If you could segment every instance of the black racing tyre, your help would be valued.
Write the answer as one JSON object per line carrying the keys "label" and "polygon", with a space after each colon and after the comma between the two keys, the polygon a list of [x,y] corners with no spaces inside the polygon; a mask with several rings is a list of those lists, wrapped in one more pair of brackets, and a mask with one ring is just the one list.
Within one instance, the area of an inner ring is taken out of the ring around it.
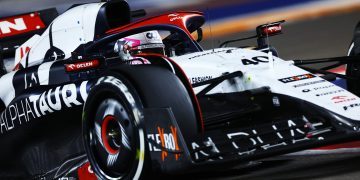
{"label": "black racing tyre", "polygon": [[354,33],[353,39],[348,52],[348,55],[359,55],[360,53],[360,23],[359,21],[355,28]]}
{"label": "black racing tyre", "polygon": [[84,107],[83,116],[83,139],[86,152],[93,170],[100,179],[141,179],[146,169],[146,159],[147,153],[145,139],[145,133],[143,127],[143,109],[139,98],[134,88],[123,77],[118,76],[107,76],[100,78],[95,86],[91,89]]}
{"label": "black racing tyre", "polygon": [[193,138],[199,134],[201,125],[200,121],[196,118],[194,105],[193,105],[189,94],[186,89],[184,85],[177,76],[170,71],[164,68],[155,66],[145,65],[137,65],[130,68],[126,67],[122,67],[117,70],[126,77],[130,81],[137,91],[141,99],[142,103],[145,108],[159,108],[170,107],[175,117],[183,136],[184,136],[185,140]]}
{"label": "black racing tyre", "polygon": [[[348,52],[348,56],[353,56],[360,55],[360,21],[355,28],[354,36],[353,40],[349,48]],[[360,62],[358,63],[353,63],[347,64],[346,70],[346,74],[347,76],[360,79]],[[359,80],[347,80],[347,86],[348,90],[352,92],[358,96],[360,96],[360,85]]]}
{"label": "black racing tyre", "polygon": [[[147,151],[147,147],[148,143],[143,144],[146,135],[144,133],[144,125],[143,108],[166,108],[170,107],[185,139],[198,135],[199,129],[199,124],[196,119],[195,111],[188,93],[186,89],[179,79],[171,72],[164,68],[149,65],[127,66],[114,68],[114,72],[100,81],[91,89],[84,107],[83,125],[84,143],[88,156],[90,162],[96,174],[103,179],[134,179],[141,178],[150,168],[148,167],[150,158]],[[111,161],[116,167],[112,168],[107,166],[111,153],[112,155],[119,154],[116,159],[110,157]],[[127,136],[128,148],[122,140],[124,136]],[[139,149],[141,153],[132,150]],[[111,114],[109,109],[112,109]]]}

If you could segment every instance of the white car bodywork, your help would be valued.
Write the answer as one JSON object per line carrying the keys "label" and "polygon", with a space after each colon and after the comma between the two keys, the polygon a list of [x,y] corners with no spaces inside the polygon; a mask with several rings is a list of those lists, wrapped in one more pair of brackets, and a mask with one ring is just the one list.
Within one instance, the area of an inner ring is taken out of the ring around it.
{"label": "white car bodywork", "polygon": [[[241,71],[245,76],[237,78],[233,81],[225,81],[213,89],[210,93],[221,93],[242,91],[266,86],[270,87],[270,91],[274,93],[282,94],[304,100],[348,118],[360,121],[360,98],[346,90],[308,72],[294,65],[292,61],[286,61],[277,57],[273,57],[268,54],[261,51],[237,48],[218,48],[218,49],[203,51],[170,58],[177,62],[185,72],[188,77],[190,82],[194,83],[214,78],[237,71]],[[58,17],[53,22],[41,36],[36,36],[27,43],[18,48],[22,48],[29,45],[31,49],[27,54],[20,59],[19,51],[17,51],[15,62],[19,62],[24,65],[27,57],[28,59],[28,66],[34,66],[42,63],[45,55],[50,46],[50,28],[52,33],[52,44],[63,51],[66,58],[70,57],[72,52],[80,45],[94,40],[96,17],[101,7],[104,3],[92,3],[74,7]],[[12,94],[14,87],[8,88],[4,87],[2,91],[1,99],[7,104],[12,100],[13,95],[9,96],[8,94]],[[42,77],[47,77],[51,61],[48,68],[39,68],[39,74],[46,74]],[[7,82],[12,79],[12,72],[0,79]],[[196,93],[202,90],[205,86],[194,88]],[[269,56],[274,62],[269,63]],[[43,83],[47,79],[42,78]]]}
{"label": "white car bodywork", "polygon": [[[92,3],[81,5],[70,9],[56,18],[41,36],[35,35],[19,47],[16,51],[15,56],[14,65],[11,69],[16,69],[2,76],[0,80],[0,84],[5,85],[0,87],[0,98],[6,107],[15,97],[15,91],[14,84],[12,83],[17,66],[19,63],[24,67],[26,67],[26,61],[28,61],[27,67],[35,66],[41,64],[38,70],[40,85],[47,85],[49,80],[50,67],[57,59],[53,61],[44,63],[44,59],[45,55],[50,48],[50,28],[51,30],[52,42],[54,46],[62,50],[65,56],[64,59],[69,58],[74,50],[80,45],[94,40],[95,28],[96,20],[98,12],[104,3]],[[29,86],[27,83],[25,88],[31,87],[31,82]],[[24,52],[25,49],[29,49],[29,51]],[[56,53],[53,57],[57,57]]]}
{"label": "white car bodywork", "polygon": [[[72,52],[80,45],[94,40],[95,29],[95,25],[98,12],[104,3],[91,3],[74,7],[70,9],[61,15],[57,17],[47,29],[40,37],[37,35],[27,41],[31,43],[25,43],[17,49],[15,56],[15,62],[14,67],[20,62],[25,68],[25,63],[27,57],[28,59],[28,66],[32,66],[37,65],[43,62],[45,54],[50,47],[50,32],[50,28],[51,30],[52,42],[54,46],[60,49],[64,52],[65,59],[70,57]],[[31,50],[23,56],[20,55],[20,48],[26,49],[27,46]]]}
{"label": "white car bodywork", "polygon": [[[243,72],[244,76],[235,79],[236,83],[229,81],[225,81],[208,93],[221,93],[241,91],[268,86],[271,92],[286,95],[307,101],[343,116],[351,119],[360,121],[360,98],[346,90],[338,86],[304,70],[294,65],[293,61],[286,61],[277,57],[273,57],[273,65],[269,65],[269,54],[259,51],[237,48],[232,48],[222,49],[209,50],[176,57],[172,57],[183,69],[187,75],[191,83],[196,83],[200,81],[213,78],[218,77],[226,73],[231,73],[237,71]],[[206,85],[194,89],[196,93],[202,90]]]}

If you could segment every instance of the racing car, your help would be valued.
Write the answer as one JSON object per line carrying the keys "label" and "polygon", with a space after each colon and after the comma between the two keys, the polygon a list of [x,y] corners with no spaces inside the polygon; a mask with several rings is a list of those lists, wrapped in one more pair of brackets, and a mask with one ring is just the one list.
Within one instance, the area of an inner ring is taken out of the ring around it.
{"label": "racing car", "polygon": [[[275,49],[267,44],[268,36],[280,34],[282,21],[261,25],[256,28],[257,47],[225,47],[232,42],[224,42],[220,48],[205,50],[198,43],[202,37],[201,26],[206,22],[202,12],[182,11],[144,18],[144,10],[131,11],[127,1],[108,1],[74,6],[48,23],[36,12],[21,16],[35,18],[39,26],[38,30],[44,29],[41,35],[36,34],[16,49],[14,64],[10,71],[3,74],[0,80],[0,143],[0,174],[2,178],[45,179],[59,179],[65,177],[111,179],[144,179],[149,172],[160,172],[166,174],[181,174],[229,167],[264,158],[331,144],[359,139],[360,112],[358,56],[360,52],[360,27],[358,23],[348,56],[308,60],[284,60],[278,57]],[[115,48],[120,40],[143,33],[147,39],[153,39],[153,31],[159,32],[163,46],[164,53],[142,51],[130,59],[124,59]],[[336,61],[336,64],[322,69],[312,69],[301,65]],[[333,73],[325,70],[347,64],[346,75]],[[15,24],[12,29],[20,27]]]}

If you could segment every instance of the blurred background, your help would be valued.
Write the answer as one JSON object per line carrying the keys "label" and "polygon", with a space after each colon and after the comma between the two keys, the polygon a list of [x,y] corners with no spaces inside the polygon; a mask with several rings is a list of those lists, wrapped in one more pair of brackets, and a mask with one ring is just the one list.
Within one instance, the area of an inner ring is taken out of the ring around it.
{"label": "blurred background", "polygon": [[[150,16],[153,15],[180,10],[193,10],[205,12],[207,23],[203,26],[204,32],[204,41],[201,43],[205,49],[217,47],[222,42],[227,40],[250,36],[254,34],[255,27],[261,24],[282,20],[286,20],[283,30],[284,34],[276,37],[272,37],[270,41],[271,45],[276,47],[282,58],[286,59],[330,57],[346,55],[348,47],[351,41],[354,28],[357,23],[360,19],[360,0],[221,0],[128,0],[132,9],[145,9]],[[0,17],[4,17],[27,12],[56,7],[60,14],[74,4],[93,2],[98,2],[93,0],[1,0],[0,3],[1,8]],[[232,44],[232,46],[244,46],[257,44],[254,40]]]}

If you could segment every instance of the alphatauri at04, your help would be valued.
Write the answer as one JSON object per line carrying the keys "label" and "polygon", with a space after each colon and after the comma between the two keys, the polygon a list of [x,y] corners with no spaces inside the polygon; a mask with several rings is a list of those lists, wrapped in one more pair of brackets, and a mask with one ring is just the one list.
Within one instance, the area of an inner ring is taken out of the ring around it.
{"label": "alphatauri at04", "polygon": [[[281,33],[281,21],[258,26],[254,38],[258,38],[258,47],[239,48],[226,46],[232,42],[224,42],[222,47],[204,51],[196,41],[201,41],[204,18],[202,12],[176,12],[148,18],[140,17],[145,14],[142,10],[132,11],[124,0],[77,5],[58,16],[54,13],[53,22],[42,16],[53,11],[40,11],[9,18],[22,19],[11,22],[36,25],[32,29],[24,31],[19,24],[13,24],[7,37],[1,36],[1,43],[30,33],[34,35],[16,49],[13,68],[4,72],[0,80],[1,113],[0,118],[0,169],[2,178],[55,179],[63,177],[111,179],[135,179],[144,178],[147,172],[160,172],[168,174],[190,173],[196,171],[209,171],[213,168],[225,168],[268,157],[335,143],[359,139],[360,112],[358,56],[360,52],[359,27],[356,31],[348,56],[305,61],[301,60],[284,60],[278,57],[275,49],[267,45],[266,38]],[[149,31],[158,31],[164,46],[164,55],[149,52],[137,54],[130,60],[122,59],[113,49],[119,39]],[[330,68],[319,70],[302,67],[306,63],[336,62],[337,66],[347,64],[346,75],[336,74],[326,70]],[[192,33],[199,35],[194,40]]]}

